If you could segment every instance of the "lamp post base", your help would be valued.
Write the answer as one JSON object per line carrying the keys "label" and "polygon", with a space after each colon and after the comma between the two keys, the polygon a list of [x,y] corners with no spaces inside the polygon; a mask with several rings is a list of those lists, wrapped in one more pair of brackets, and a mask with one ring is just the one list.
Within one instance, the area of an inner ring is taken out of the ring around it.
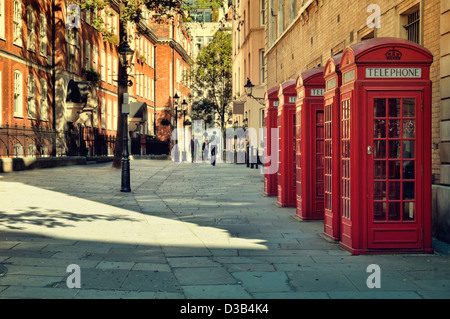
{"label": "lamp post base", "polygon": [[122,171],[121,188],[120,192],[131,192],[130,181],[130,164],[129,159],[122,159]]}

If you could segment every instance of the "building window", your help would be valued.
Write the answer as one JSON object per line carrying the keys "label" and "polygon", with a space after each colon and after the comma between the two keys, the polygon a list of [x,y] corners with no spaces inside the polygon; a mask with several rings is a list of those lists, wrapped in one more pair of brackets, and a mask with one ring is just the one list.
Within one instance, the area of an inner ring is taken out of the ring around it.
{"label": "building window", "polygon": [[291,22],[295,19],[297,12],[297,0],[290,0],[290,17],[289,21]]}
{"label": "building window", "polygon": [[259,56],[260,64],[260,84],[264,84],[265,82],[265,63],[264,56],[265,52],[264,50],[260,50]]}
{"label": "building window", "polygon": [[13,42],[15,45],[22,46],[22,28],[21,24],[22,18],[22,6],[20,1],[18,0],[14,0],[13,9]]}
{"label": "building window", "polygon": [[107,129],[111,130],[112,128],[112,102],[113,101],[109,100],[107,102]]}
{"label": "building window", "polygon": [[274,5],[274,0],[270,0],[270,12],[268,13],[269,15],[269,41],[271,45],[274,42],[275,38],[275,21],[274,17],[275,17],[274,11],[275,3]]}
{"label": "building window", "polygon": [[14,116],[17,117],[23,117],[23,94],[22,79],[22,75],[20,71],[16,70],[14,73]]}
{"label": "building window", "polygon": [[93,68],[97,73],[98,71],[98,49],[97,45],[94,45],[93,48],[93,58],[92,65],[93,63]]}
{"label": "building window", "polygon": [[101,66],[101,79],[102,81],[106,82],[106,70],[105,65],[106,55],[104,50],[102,50],[101,53],[101,62],[100,60]]}
{"label": "building window", "polygon": [[107,71],[106,75],[107,79],[107,81],[110,85],[112,83],[111,81],[112,77],[111,66],[112,62],[110,53],[108,53],[107,58]]}
{"label": "building window", "polygon": [[279,8],[278,13],[278,36],[279,36],[283,33],[284,29],[284,10],[285,0],[280,0],[278,4]]}
{"label": "building window", "polygon": [[41,78],[40,83],[41,92],[40,93],[40,118],[42,121],[46,121],[48,120],[47,101],[47,83],[45,79],[43,78]]}
{"label": "building window", "polygon": [[36,90],[36,83],[34,75],[30,74],[28,77],[28,118],[32,119],[36,119],[36,98],[35,94]]}
{"label": "building window", "polygon": [[35,144],[32,144],[32,143],[28,145],[28,151],[27,156],[30,157],[35,157],[36,155],[36,149],[37,151]]}
{"label": "building window", "polygon": [[190,15],[192,22],[203,23],[208,22],[212,22],[212,10],[210,9],[194,9],[196,10],[191,10]]}
{"label": "building window", "polygon": [[35,46],[36,38],[35,27],[36,27],[34,11],[32,7],[28,5],[27,10],[27,49],[30,51],[35,52]]}
{"label": "building window", "polygon": [[44,14],[40,14],[40,33],[39,31],[40,37],[40,54],[45,57],[47,56],[47,20]]}
{"label": "building window", "polygon": [[112,124],[113,130],[117,130],[117,122],[118,108],[118,104],[116,100],[113,103],[113,122]]}
{"label": "building window", "polygon": [[89,41],[87,39],[85,42],[85,59],[86,63],[85,68],[88,70],[92,68],[91,63],[91,46]]}
{"label": "building window", "polygon": [[98,126],[98,99],[96,104],[95,102],[93,113],[93,127],[97,128]]}
{"label": "building window", "polygon": [[264,26],[265,24],[265,12],[266,0],[260,0],[260,26]]}
{"label": "building window", "polygon": [[102,98],[101,101],[101,126],[104,130],[106,127],[106,123],[105,119],[106,113],[106,109],[105,98]]}
{"label": "building window", "polygon": [[5,0],[0,0],[0,38],[6,39],[5,38]]}
{"label": "building window", "polygon": [[14,146],[14,157],[23,157],[24,155],[24,151],[23,147],[20,143],[16,143]]}
{"label": "building window", "polygon": [[407,38],[408,40],[419,44],[420,40],[420,10],[416,10],[407,16],[407,25],[404,26],[406,30],[407,34]]}
{"label": "building window", "polygon": [[116,86],[117,86],[117,79],[118,81],[117,74],[117,69],[118,65],[117,62],[117,58],[115,57],[113,57],[113,63],[112,67],[113,73],[113,85]]}
{"label": "building window", "polygon": [[89,9],[88,8],[85,12],[85,22],[88,24],[92,23],[91,22],[91,10]]}

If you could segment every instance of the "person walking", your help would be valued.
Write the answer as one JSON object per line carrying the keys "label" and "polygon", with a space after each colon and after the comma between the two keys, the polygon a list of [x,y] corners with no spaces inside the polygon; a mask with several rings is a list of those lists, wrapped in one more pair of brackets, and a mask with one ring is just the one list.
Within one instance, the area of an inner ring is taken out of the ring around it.
{"label": "person walking", "polygon": [[208,135],[205,131],[204,136],[204,141],[202,147],[202,158],[203,160],[207,160],[208,159],[209,147],[208,138],[207,140]]}
{"label": "person walking", "polygon": [[192,136],[190,146],[191,154],[191,158],[193,164],[196,161],[197,153],[198,148],[199,144],[198,140]]}
{"label": "person walking", "polygon": [[216,154],[217,150],[218,138],[216,134],[216,131],[214,131],[212,136],[211,137],[210,141],[211,147],[211,163],[214,167],[215,166],[216,160]]}

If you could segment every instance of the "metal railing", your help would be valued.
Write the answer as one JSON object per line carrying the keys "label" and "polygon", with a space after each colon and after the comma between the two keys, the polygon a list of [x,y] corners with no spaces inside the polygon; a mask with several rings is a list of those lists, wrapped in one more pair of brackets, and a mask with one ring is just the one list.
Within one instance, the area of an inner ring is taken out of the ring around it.
{"label": "metal railing", "polygon": [[60,156],[99,156],[112,155],[116,140],[115,135],[109,135],[99,131],[98,128],[79,127],[71,126],[66,132],[59,132],[51,128],[35,127],[30,127],[6,124],[0,127],[0,157],[37,157]]}

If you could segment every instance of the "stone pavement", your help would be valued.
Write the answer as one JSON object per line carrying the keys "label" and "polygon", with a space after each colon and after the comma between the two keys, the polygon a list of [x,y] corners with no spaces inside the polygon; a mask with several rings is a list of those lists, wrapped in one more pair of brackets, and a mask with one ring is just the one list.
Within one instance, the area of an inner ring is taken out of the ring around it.
{"label": "stone pavement", "polygon": [[[450,250],[448,244],[435,241],[436,254],[352,256],[338,245],[322,238],[323,222],[303,222],[295,219],[295,208],[278,208],[275,198],[263,196],[263,177],[257,169],[249,169],[245,165],[219,164],[214,167],[208,164],[174,163],[168,160],[131,160],[131,193],[120,193],[120,170],[112,169],[109,163],[15,172],[0,175],[0,298],[92,298],[223,299],[380,298],[450,298]],[[371,264],[380,265],[381,288],[368,288],[366,282],[369,275],[366,268]],[[74,274],[66,269],[71,264],[79,265],[81,288],[68,288],[67,279]]]}

